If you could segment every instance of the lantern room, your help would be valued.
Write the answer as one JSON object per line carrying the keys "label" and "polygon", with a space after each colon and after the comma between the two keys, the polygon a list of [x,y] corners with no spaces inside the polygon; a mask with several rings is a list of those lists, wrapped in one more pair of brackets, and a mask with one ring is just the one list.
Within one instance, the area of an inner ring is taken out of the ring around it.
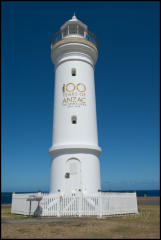
{"label": "lantern room", "polygon": [[71,20],[67,21],[61,28],[62,38],[75,37],[86,38],[87,30],[87,25],[86,25],[79,20],[77,18],[74,13],[74,15]]}

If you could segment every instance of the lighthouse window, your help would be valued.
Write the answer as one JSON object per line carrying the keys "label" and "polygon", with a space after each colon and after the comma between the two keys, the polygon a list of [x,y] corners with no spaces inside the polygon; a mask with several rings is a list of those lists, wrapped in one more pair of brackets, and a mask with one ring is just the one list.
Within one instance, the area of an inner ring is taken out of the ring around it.
{"label": "lighthouse window", "polygon": [[72,124],[77,124],[77,117],[76,116],[72,116]]}
{"label": "lighthouse window", "polygon": [[77,25],[75,24],[70,24],[69,27],[69,34],[76,34],[77,32]]}
{"label": "lighthouse window", "polygon": [[76,69],[74,68],[72,68],[72,76],[76,76]]}
{"label": "lighthouse window", "polygon": [[68,31],[67,27],[62,31],[63,37],[64,37],[68,35]]}
{"label": "lighthouse window", "polygon": [[71,173],[67,172],[66,171],[65,178],[70,178],[70,174]]}
{"label": "lighthouse window", "polygon": [[83,36],[84,36],[84,28],[80,26],[79,27],[79,34]]}

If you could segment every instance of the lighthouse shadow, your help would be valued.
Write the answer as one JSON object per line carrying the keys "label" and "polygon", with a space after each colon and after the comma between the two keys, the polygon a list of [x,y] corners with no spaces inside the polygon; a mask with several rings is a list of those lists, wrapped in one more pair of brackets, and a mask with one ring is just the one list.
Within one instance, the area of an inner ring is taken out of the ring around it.
{"label": "lighthouse shadow", "polygon": [[41,216],[42,212],[42,207],[38,205],[36,209],[33,214],[34,218],[35,217]]}

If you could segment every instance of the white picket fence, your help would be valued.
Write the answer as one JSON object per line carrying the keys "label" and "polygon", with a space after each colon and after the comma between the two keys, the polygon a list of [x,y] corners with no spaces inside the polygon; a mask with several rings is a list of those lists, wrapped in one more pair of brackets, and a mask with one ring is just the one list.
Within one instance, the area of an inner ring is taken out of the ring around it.
{"label": "white picket fence", "polygon": [[43,196],[43,199],[40,204],[43,210],[42,212],[42,216],[73,216],[92,215],[98,215],[101,213],[100,208],[100,197],[98,196],[86,196],[80,195],[82,194],[76,195],[54,196],[54,194],[50,194],[50,195]]}
{"label": "white picket fence", "polygon": [[94,194],[86,195],[81,194],[71,195],[65,195],[63,196],[54,194],[44,195],[40,205],[43,210],[42,212],[42,216],[90,216],[94,215],[98,216],[107,215],[131,213],[136,213],[138,212],[137,205],[136,193],[102,193],[98,194]]}
{"label": "white picket fence", "polygon": [[30,212],[32,216],[39,209],[39,216],[80,216],[78,217],[85,216],[99,216],[101,217],[107,215],[113,215],[138,213],[136,193],[105,193],[99,192],[101,193],[92,194],[88,195],[80,193],[67,195],[63,195],[59,193],[49,194],[41,194],[42,198],[40,202],[39,207],[37,202],[32,202],[32,206],[28,206],[30,202],[25,200],[29,197],[29,194],[13,194],[12,199],[12,208],[11,212],[14,213],[29,215],[29,207],[30,207]]}

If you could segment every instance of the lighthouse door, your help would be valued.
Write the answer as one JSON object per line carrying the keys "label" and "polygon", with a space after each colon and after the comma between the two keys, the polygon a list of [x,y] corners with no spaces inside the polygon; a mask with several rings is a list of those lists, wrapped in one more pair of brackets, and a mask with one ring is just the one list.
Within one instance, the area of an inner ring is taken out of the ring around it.
{"label": "lighthouse door", "polygon": [[72,193],[73,191],[73,193],[79,191],[79,190],[81,187],[81,176],[80,172],[81,174],[80,161],[78,159],[72,158],[68,160],[67,159],[66,166],[65,183],[66,192],[68,193]]}

